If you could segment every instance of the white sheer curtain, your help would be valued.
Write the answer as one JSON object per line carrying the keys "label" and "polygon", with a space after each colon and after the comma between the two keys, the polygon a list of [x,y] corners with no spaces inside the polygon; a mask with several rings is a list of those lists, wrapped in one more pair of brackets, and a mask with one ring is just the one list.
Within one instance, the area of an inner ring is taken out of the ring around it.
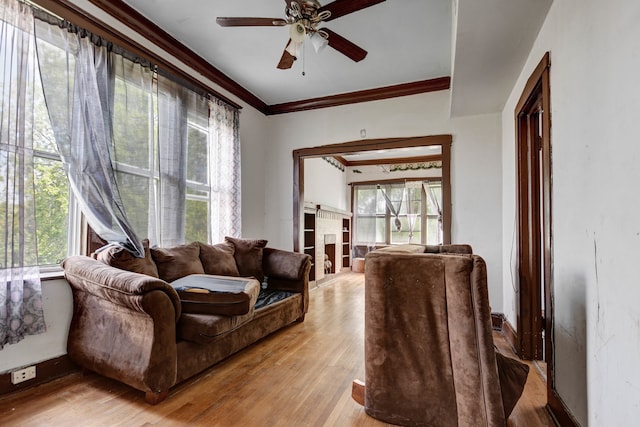
{"label": "white sheer curtain", "polygon": [[[140,241],[127,218],[117,184],[114,165],[113,117],[115,76],[110,66],[111,54],[102,42],[94,43],[87,37],[83,37],[72,27],[62,28],[57,25],[38,25],[36,29],[38,38],[38,60],[41,65],[42,83],[57,145],[60,152],[71,188],[89,224],[101,238],[111,243],[119,243],[138,256],[144,257],[144,250]],[[53,47],[56,43],[62,45],[62,49]]]}
{"label": "white sheer curtain", "polygon": [[441,191],[439,195],[434,188],[441,188],[441,180],[435,183],[428,181],[423,182],[423,187],[426,193],[428,200],[428,205],[432,208],[428,211],[435,211],[437,214],[437,243],[442,245],[443,239],[443,215],[441,205]]}
{"label": "white sheer curtain", "polygon": [[210,199],[211,213],[210,217],[211,225],[211,237],[213,242],[223,241],[225,236],[239,237],[241,233],[241,166],[239,127],[239,113],[237,109],[230,106],[221,101],[211,101],[209,125],[211,132],[211,155],[210,164],[215,166],[211,168],[211,188]]}
{"label": "white sheer curtain", "polygon": [[159,222],[157,232],[157,244],[165,247],[184,243],[185,233],[186,213],[185,209],[187,166],[187,128],[189,104],[193,103],[195,95],[180,85],[159,75],[158,82],[158,136],[159,172],[160,179],[159,186],[159,200],[156,206]]}
{"label": "white sheer curtain", "polygon": [[35,57],[35,41],[33,31],[33,17],[30,7],[12,0],[2,0],[0,6],[0,201],[0,251],[0,350],[7,344],[17,343],[26,336],[46,332],[43,310],[37,255],[33,150],[34,83],[37,76]]}
{"label": "white sheer curtain", "polygon": [[400,231],[402,228],[402,224],[399,216],[402,206],[403,201],[405,198],[405,185],[403,182],[398,184],[386,184],[378,185],[388,208],[394,218],[393,223],[396,231]]}
{"label": "white sheer curtain", "polygon": [[149,64],[74,26],[38,12],[38,48],[40,61],[44,63],[43,84],[56,139],[73,190],[90,225],[103,240],[121,243],[140,256],[143,252],[139,237],[149,237],[151,245],[170,246],[184,243],[187,238],[213,242],[223,241],[224,236],[240,236],[240,150],[238,110],[218,101],[209,101],[206,94],[198,93],[187,84],[154,68]]}

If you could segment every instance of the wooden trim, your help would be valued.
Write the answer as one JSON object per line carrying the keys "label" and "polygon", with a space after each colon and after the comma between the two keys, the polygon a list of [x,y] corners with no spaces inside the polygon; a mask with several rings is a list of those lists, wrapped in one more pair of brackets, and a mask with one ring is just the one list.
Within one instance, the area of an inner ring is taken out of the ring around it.
{"label": "wooden trim", "polygon": [[564,427],[579,427],[580,425],[571,414],[561,398],[555,390],[551,390],[553,391],[548,395],[548,402],[546,406],[548,412],[550,413],[557,425]]}
{"label": "wooden trim", "polygon": [[451,176],[451,140],[442,144],[442,170],[441,174],[442,180],[442,192],[443,204],[442,208],[443,216],[443,244],[451,244],[452,214],[452,199]]}
{"label": "wooden trim", "polygon": [[352,161],[346,160],[339,156],[337,156],[345,161],[344,165],[348,167],[366,166],[375,165],[399,164],[412,163],[422,163],[438,161],[442,160],[442,155],[431,155],[429,156],[417,156],[413,157],[393,158],[362,160]]}
{"label": "wooden trim", "polygon": [[549,53],[547,52],[543,59],[546,65],[541,77],[543,110],[549,113],[543,115],[542,127],[543,131],[542,139],[543,155],[542,160],[543,172],[543,207],[542,211],[543,219],[543,257],[544,267],[543,276],[545,283],[545,305],[547,312],[544,325],[546,333],[545,352],[545,358],[547,362],[547,376],[548,398],[550,402],[557,393],[555,389],[555,370],[554,323],[555,308],[554,297],[553,272],[554,265],[553,260],[552,203],[552,164],[551,129],[552,123],[550,97],[550,66]]}
{"label": "wooden trim", "polygon": [[273,115],[317,109],[385,99],[450,89],[450,79],[449,76],[432,79],[395,85],[329,96],[277,104],[268,106],[266,115]]}
{"label": "wooden trim", "polygon": [[314,157],[329,156],[386,149],[390,149],[436,145],[442,145],[451,144],[452,140],[452,135],[447,134],[443,135],[438,135],[411,137],[375,139],[365,139],[335,144],[300,149],[294,150],[294,155],[297,154],[302,157]]}
{"label": "wooden trim", "polygon": [[304,201],[304,159],[295,150],[293,153],[293,236],[294,234],[293,249],[294,252],[302,252],[300,246],[301,230],[300,226],[301,214],[301,205]]}
{"label": "wooden trim", "polygon": [[[550,97],[550,53],[546,52],[534,71],[527,81],[525,88],[519,100],[515,111],[516,123],[518,123],[520,114],[525,109],[533,91],[539,89],[541,95],[542,109],[542,159],[542,192],[541,199],[542,209],[538,209],[542,216],[542,247],[543,267],[542,278],[544,282],[545,300],[545,356],[547,367],[547,395],[548,403],[547,408],[561,425],[578,426],[563,402],[556,389],[555,382],[554,314],[553,269],[552,200],[552,183],[551,130],[552,123]],[[520,130],[518,126],[516,132]]]}
{"label": "wooden trim", "polygon": [[518,341],[518,336],[517,332],[511,323],[505,317],[503,323],[502,330],[507,342],[508,342],[515,353],[516,345]]}
{"label": "wooden trim", "polygon": [[515,109],[516,115],[523,109],[530,95],[533,91],[535,87],[541,79],[543,74],[550,66],[550,53],[546,52],[540,62],[535,69],[527,81]]}
{"label": "wooden trim", "polygon": [[293,243],[294,251],[299,252],[300,244],[300,214],[301,204],[304,200],[304,169],[303,162],[305,157],[313,157],[332,156],[350,153],[370,151],[374,150],[436,145],[441,145],[441,151],[443,166],[441,174],[443,197],[443,243],[447,244],[451,243],[451,217],[452,213],[451,196],[451,181],[450,172],[452,134],[440,135],[360,140],[322,146],[293,150],[293,194]]}
{"label": "wooden trim", "polygon": [[540,123],[539,113],[542,108],[541,96],[539,94],[540,85],[536,84],[517,116],[517,149],[518,231],[517,236],[518,246],[518,270],[520,293],[517,321],[520,341],[517,348],[519,356],[524,359],[538,360],[543,358],[543,341],[541,317],[542,309],[542,295],[541,286],[545,283],[540,271],[544,261],[540,257],[543,228],[541,224],[542,217],[540,211],[542,199],[540,184],[541,174],[539,167],[542,148],[537,136]]}
{"label": "wooden trim", "polygon": [[[11,383],[11,371],[0,375],[0,396],[36,386],[79,370],[79,369],[71,360],[67,354],[59,357],[41,362],[36,364],[36,377],[33,379],[15,385]],[[14,369],[14,371],[19,369]]]}
{"label": "wooden trim", "polygon": [[491,313],[492,325],[493,329],[497,331],[501,331],[505,338],[507,342],[516,354],[515,350],[517,341],[517,333],[510,322],[503,313]]}
{"label": "wooden trim", "polygon": [[333,156],[336,160],[344,166],[349,166],[348,163],[349,163],[344,157],[337,155],[335,156]]}
{"label": "wooden trim", "polygon": [[[160,48],[200,74],[249,104],[265,114],[267,105],[213,66],[121,0],[88,0],[93,4]],[[50,12],[114,43],[138,56],[142,57],[184,79],[193,85],[223,100],[237,109],[243,107],[186,72],[175,64],[172,60],[150,51],[142,45],[88,13],[76,5],[67,0],[31,0],[37,5]]]}
{"label": "wooden trim", "polygon": [[401,183],[413,181],[440,181],[443,179],[440,177],[409,177],[405,178],[399,178],[382,180],[368,181],[356,181],[348,183],[347,185],[355,186],[360,185],[386,184],[397,183]]}

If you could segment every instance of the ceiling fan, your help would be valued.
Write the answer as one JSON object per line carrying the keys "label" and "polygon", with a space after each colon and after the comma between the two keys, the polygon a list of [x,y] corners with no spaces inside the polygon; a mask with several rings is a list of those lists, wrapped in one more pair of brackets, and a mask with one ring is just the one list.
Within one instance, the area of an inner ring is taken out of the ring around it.
{"label": "ceiling fan", "polygon": [[308,36],[316,52],[328,45],[356,62],[363,60],[368,55],[366,51],[343,37],[326,28],[318,28],[321,22],[326,22],[377,4],[386,0],[336,0],[324,6],[320,4],[318,0],[285,0],[286,5],[285,10],[286,18],[224,17],[217,17],[216,22],[222,27],[239,26],[283,26],[290,25],[290,38],[276,68],[283,69],[290,69],[297,58],[306,36]]}

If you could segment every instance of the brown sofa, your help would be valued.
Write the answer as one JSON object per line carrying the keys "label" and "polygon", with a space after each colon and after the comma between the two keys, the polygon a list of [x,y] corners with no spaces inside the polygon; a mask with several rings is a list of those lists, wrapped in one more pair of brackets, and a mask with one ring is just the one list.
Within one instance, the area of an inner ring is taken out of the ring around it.
{"label": "brown sofa", "polygon": [[503,426],[521,394],[527,377],[528,366],[496,352],[493,342],[485,263],[481,257],[469,254],[471,247],[464,245],[437,249],[411,245],[373,251],[366,255],[365,278],[365,384],[354,382],[354,398],[364,404],[366,412],[373,417],[392,424],[419,426]]}
{"label": "brown sofa", "polygon": [[[69,333],[67,350],[71,359],[83,368],[120,381],[146,393],[146,400],[155,405],[167,396],[170,387],[202,371],[223,359],[286,325],[303,321],[308,307],[308,278],[311,262],[308,255],[265,247],[266,241],[228,239],[224,243],[213,245],[194,243],[166,249],[145,247],[145,259],[134,258],[121,248],[110,248],[94,257],[75,256],[65,259],[62,264],[73,293],[74,309]],[[204,314],[184,307],[176,290],[168,283],[178,279],[187,280],[193,275],[219,275],[257,277],[262,284],[253,280],[250,311],[240,315]]]}

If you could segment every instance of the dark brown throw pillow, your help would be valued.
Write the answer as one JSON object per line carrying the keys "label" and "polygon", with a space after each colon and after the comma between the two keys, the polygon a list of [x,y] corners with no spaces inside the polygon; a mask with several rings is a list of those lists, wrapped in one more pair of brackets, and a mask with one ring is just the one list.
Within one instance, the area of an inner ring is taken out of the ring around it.
{"label": "dark brown throw pillow", "polygon": [[200,258],[205,274],[227,276],[239,276],[239,273],[234,256],[235,249],[232,243],[226,242],[220,243],[215,245],[211,245],[200,242]]}
{"label": "dark brown throw pillow", "polygon": [[262,264],[263,256],[263,249],[267,244],[267,240],[244,239],[228,237],[225,237],[225,241],[231,243],[235,249],[234,256],[240,277],[254,277],[261,282],[264,280],[264,276]]}
{"label": "dark brown throw pillow", "polygon": [[185,276],[193,274],[204,274],[204,270],[199,257],[200,247],[197,241],[189,244],[175,246],[170,248],[151,248],[151,254],[157,266],[160,279],[170,282]]}
{"label": "dark brown throw pillow", "polygon": [[501,389],[505,419],[507,419],[511,413],[523,392],[527,379],[529,370],[529,366],[517,360],[507,357],[496,351],[496,361],[498,369],[499,379]]}
{"label": "dark brown throw pillow", "polygon": [[142,241],[145,253],[145,258],[137,258],[132,253],[120,246],[111,246],[97,253],[95,257],[98,260],[108,265],[128,271],[147,275],[158,278],[159,276],[158,269],[151,256],[148,238]]}

